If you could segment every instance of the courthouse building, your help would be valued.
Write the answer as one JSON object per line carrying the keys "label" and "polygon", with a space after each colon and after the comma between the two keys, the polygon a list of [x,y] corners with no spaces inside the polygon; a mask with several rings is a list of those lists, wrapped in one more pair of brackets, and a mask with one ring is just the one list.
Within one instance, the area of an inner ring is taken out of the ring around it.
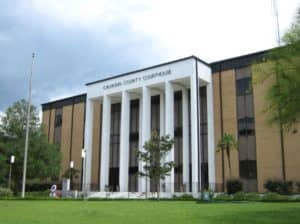
{"label": "courthouse building", "polygon": [[[300,181],[300,163],[299,134],[284,133],[281,137],[278,126],[267,124],[267,115],[263,111],[265,107],[265,93],[269,84],[257,85],[250,85],[255,71],[253,63],[263,63],[267,50],[208,64],[196,57],[192,56],[99,80],[86,84],[86,93],[81,95],[42,104],[43,122],[49,142],[59,144],[62,155],[61,174],[68,169],[71,161],[82,174],[73,182],[86,186],[91,192],[118,192],[119,195],[132,193],[141,194],[147,191],[151,192],[155,191],[153,181],[137,175],[138,171],[143,169],[143,163],[138,160],[136,150],[142,150],[144,142],[150,138],[151,132],[155,130],[162,135],[169,135],[174,138],[174,145],[166,160],[174,161],[175,165],[170,174],[161,184],[161,191],[170,194],[178,192],[189,192],[196,193],[207,188],[223,192],[223,183],[230,178],[226,154],[217,150],[217,144],[223,134],[229,133],[237,137],[239,150],[232,150],[230,158],[232,169],[231,176],[242,179],[245,191],[265,191],[263,185],[269,179],[281,179],[285,176],[287,180]],[[85,164],[81,157],[81,149],[86,149]]]}

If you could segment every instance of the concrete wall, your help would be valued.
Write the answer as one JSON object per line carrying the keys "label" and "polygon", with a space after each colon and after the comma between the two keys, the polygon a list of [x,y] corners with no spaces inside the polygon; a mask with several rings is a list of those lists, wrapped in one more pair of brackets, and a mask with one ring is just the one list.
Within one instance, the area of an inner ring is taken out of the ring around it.
{"label": "concrete wall", "polygon": [[[223,133],[228,133],[233,135],[237,137],[237,126],[236,103],[235,75],[235,70],[227,70],[220,73],[213,74],[214,101],[214,111],[215,133],[215,145],[217,146],[220,139],[222,135],[221,130],[221,120],[223,116]],[[231,178],[239,177],[239,162],[238,151],[234,149],[235,150],[231,150],[230,160],[231,164]],[[222,159],[222,152],[218,151],[216,154],[216,180],[218,187],[222,185],[223,181],[222,170],[223,170]],[[228,159],[225,152],[224,155],[224,167],[225,181],[230,178],[229,172]],[[221,99],[222,97],[222,111],[221,108]],[[220,90],[222,95],[220,98]],[[221,88],[219,87],[221,83]]]}
{"label": "concrete wall", "polygon": [[85,102],[82,100],[77,101],[77,97],[73,97],[75,98],[70,100],[70,99],[57,102],[49,103],[43,109],[43,115],[42,122],[45,128],[44,129],[45,133],[47,136],[50,143],[54,143],[55,121],[55,111],[60,108],[62,108],[62,121],[60,141],[60,149],[62,158],[61,165],[60,178],[70,166],[70,161],[74,161],[74,168],[80,171],[77,178],[73,178],[73,183],[77,184],[76,188],[80,188],[82,173],[82,165],[81,150],[83,147],[83,143],[85,112]]}
{"label": "concrete wall", "polygon": [[94,186],[92,187],[97,187],[99,190],[100,178],[100,164],[101,158],[100,160],[101,152],[100,148],[101,144],[101,132],[102,112],[102,103],[101,105],[99,100],[94,103],[94,116],[93,121],[94,119],[93,128],[93,143],[92,156],[92,177],[91,181]]}
{"label": "concrete wall", "polygon": [[[268,123],[268,114],[264,111],[267,104],[265,96],[267,90],[274,82],[274,80],[268,80],[261,84],[256,84],[253,86],[254,102],[255,116],[256,138],[257,165],[258,173],[258,191],[263,192],[265,191],[263,184],[270,179],[283,179],[282,162],[282,156],[279,125]],[[299,145],[300,132],[293,134],[290,132],[285,132],[283,140],[284,142],[284,151],[286,175],[287,180],[300,181],[300,164],[299,160],[300,156],[300,143]],[[253,67],[252,71],[254,76],[257,75],[258,69]],[[298,125],[298,130],[300,130],[300,125]]]}

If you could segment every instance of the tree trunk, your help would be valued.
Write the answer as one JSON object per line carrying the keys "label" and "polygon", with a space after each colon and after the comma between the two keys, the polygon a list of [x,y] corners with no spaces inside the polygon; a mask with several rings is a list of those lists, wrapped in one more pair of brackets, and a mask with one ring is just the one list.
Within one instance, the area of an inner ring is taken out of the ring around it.
{"label": "tree trunk", "polygon": [[228,161],[229,171],[229,177],[231,180],[231,168],[230,153],[230,149],[228,145],[226,148],[226,152]]}
{"label": "tree trunk", "polygon": [[224,154],[224,150],[223,146],[221,152],[222,166],[222,179],[223,183],[222,190],[225,191],[225,167]]}

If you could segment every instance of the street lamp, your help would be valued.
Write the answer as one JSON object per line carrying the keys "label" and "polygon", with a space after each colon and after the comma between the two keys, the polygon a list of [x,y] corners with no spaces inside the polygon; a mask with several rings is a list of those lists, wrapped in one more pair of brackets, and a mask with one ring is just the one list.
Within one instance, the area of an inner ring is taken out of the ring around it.
{"label": "street lamp", "polygon": [[72,176],[74,165],[74,161],[70,161],[70,178],[69,176],[70,180],[70,190],[72,190]]}
{"label": "street lamp", "polygon": [[83,163],[83,174],[82,187],[84,198],[85,200],[86,194],[86,151],[87,150],[83,149],[81,151],[81,156]]}
{"label": "street lamp", "polygon": [[11,182],[12,168],[12,163],[13,165],[15,161],[15,157],[16,156],[12,155],[10,157],[10,165],[9,174],[8,185],[8,189],[12,188],[11,187]]}

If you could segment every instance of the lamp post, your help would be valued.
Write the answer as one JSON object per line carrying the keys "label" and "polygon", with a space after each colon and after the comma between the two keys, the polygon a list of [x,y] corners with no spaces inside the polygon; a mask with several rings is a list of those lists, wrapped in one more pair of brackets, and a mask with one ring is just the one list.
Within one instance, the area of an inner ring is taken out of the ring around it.
{"label": "lamp post", "polygon": [[27,160],[28,148],[29,134],[30,116],[31,98],[32,81],[33,67],[35,54],[33,52],[32,55],[32,61],[30,73],[29,84],[29,89],[28,104],[27,113],[26,130],[26,136],[25,145],[24,160],[23,171],[22,188],[22,198],[26,197],[25,196],[26,177],[27,167]]}
{"label": "lamp post", "polygon": [[8,189],[12,188],[11,187],[11,180],[12,170],[12,166],[15,161],[15,157],[16,156],[12,155],[10,157],[10,165],[9,174],[8,185]]}
{"label": "lamp post", "polygon": [[87,150],[83,149],[81,151],[81,156],[83,163],[83,174],[82,187],[84,199],[86,199],[86,151]]}
{"label": "lamp post", "polygon": [[72,176],[74,165],[74,161],[70,161],[70,178],[69,176],[70,180],[70,190],[72,190]]}

